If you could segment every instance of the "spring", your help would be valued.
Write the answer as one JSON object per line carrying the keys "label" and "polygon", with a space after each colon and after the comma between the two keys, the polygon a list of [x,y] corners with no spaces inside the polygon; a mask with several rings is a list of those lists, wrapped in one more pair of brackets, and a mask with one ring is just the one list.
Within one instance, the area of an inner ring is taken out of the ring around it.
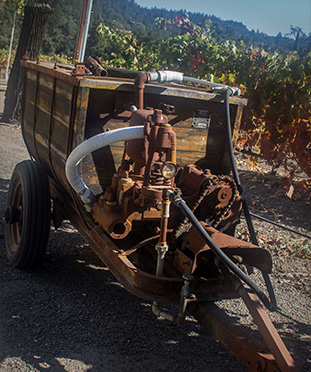
{"label": "spring", "polygon": [[151,170],[150,179],[150,185],[156,186],[160,186],[164,185],[165,181],[165,179],[161,173],[161,171],[160,170],[163,163],[161,162],[155,162]]}

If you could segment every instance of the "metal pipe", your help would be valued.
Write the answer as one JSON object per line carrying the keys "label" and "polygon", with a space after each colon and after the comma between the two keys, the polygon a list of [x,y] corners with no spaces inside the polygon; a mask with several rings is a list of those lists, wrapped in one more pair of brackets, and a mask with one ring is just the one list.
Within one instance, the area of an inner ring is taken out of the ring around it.
{"label": "metal pipe", "polygon": [[160,243],[160,242],[156,244],[155,248],[157,252],[157,261],[156,272],[156,276],[163,276],[164,266],[164,261],[166,253],[168,250],[168,246],[166,242]]}
{"label": "metal pipe", "polygon": [[225,89],[230,91],[232,93],[229,95],[239,95],[241,94],[241,90],[239,88],[235,87],[228,87],[230,86],[214,83],[215,82],[206,81],[199,79],[184,76],[183,78],[183,82],[189,82],[195,84],[199,84],[209,86],[217,89],[217,88],[222,90]]}
{"label": "metal pipe", "polygon": [[195,78],[184,76],[183,73],[178,72],[174,71],[159,71],[155,72],[151,72],[149,73],[150,77],[150,81],[156,81],[161,83],[172,82],[182,83],[183,82],[188,82],[194,84],[199,84],[223,90],[229,90],[231,94],[229,95],[239,95],[241,94],[241,90],[239,88],[235,87],[230,87],[226,85],[216,83]]}
{"label": "metal pipe", "polygon": [[[167,227],[169,215],[169,211],[170,203],[169,199],[165,190],[163,192],[162,204],[161,223],[161,229],[159,241],[155,248],[156,248],[157,252],[157,257],[156,276],[163,276],[165,255],[168,250],[168,246],[166,241],[167,235]],[[184,320],[188,301],[192,298],[189,287],[190,283],[193,279],[192,275],[185,274],[187,275],[183,275],[184,280],[184,284],[181,291],[181,295],[180,299],[178,315],[174,315],[166,311],[160,309],[159,304],[156,300],[152,304],[152,310],[154,314],[172,322],[175,324],[180,324]]]}
{"label": "metal pipe", "polygon": [[176,317],[168,312],[164,311],[159,308],[159,303],[156,301],[154,301],[152,305],[152,310],[155,315],[159,317],[161,316],[162,317],[165,319],[170,321],[174,323]]}
{"label": "metal pipe", "polygon": [[79,27],[77,35],[76,43],[75,48],[73,59],[73,63],[76,64],[79,60],[81,49],[81,44],[83,36],[83,30],[86,13],[87,3],[88,0],[83,0],[83,2],[80,19],[79,23]]}
{"label": "metal pipe", "polygon": [[191,294],[190,289],[190,284],[193,279],[194,279],[192,275],[188,274],[183,274],[184,284],[181,290],[179,307],[177,315],[174,315],[166,311],[160,309],[158,301],[154,301],[152,305],[152,309],[153,313],[157,316],[160,316],[167,320],[168,320],[175,324],[180,324],[184,321],[186,313],[187,304],[195,299],[195,296]]}
{"label": "metal pipe", "polygon": [[11,36],[9,50],[8,58],[6,70],[6,81],[8,81],[9,72],[11,56],[12,52],[12,49],[14,36],[16,21],[16,17],[17,13],[15,10],[14,16],[12,29],[11,34]]}
{"label": "metal pipe", "polygon": [[149,81],[150,81],[150,75],[147,73],[143,72],[136,76],[136,77],[134,81],[135,93],[135,104],[138,109],[143,109],[144,105],[144,93],[145,83]]}
{"label": "metal pipe", "polygon": [[138,109],[143,109],[144,103],[143,95],[144,93],[145,83],[149,82],[154,81],[161,83],[175,82],[180,83],[187,82],[195,84],[199,84],[219,89],[224,90],[230,91],[230,95],[240,95],[241,93],[240,89],[235,87],[229,87],[229,86],[203,80],[185,76],[180,72],[172,71],[168,71],[146,72],[142,72],[136,76],[134,83],[135,89],[135,103]]}
{"label": "metal pipe", "polygon": [[167,195],[166,196],[166,192],[164,189],[163,194],[161,206],[161,211],[160,234],[159,241],[156,245],[155,248],[157,252],[157,258],[156,275],[159,276],[163,276],[164,266],[164,261],[167,250],[168,252],[167,237],[167,230],[168,222],[170,207],[170,202]]}
{"label": "metal pipe", "polygon": [[91,12],[92,4],[92,0],[83,0],[83,5],[82,7],[80,20],[76,43],[74,55],[74,63],[81,62],[83,62],[84,58],[87,38],[89,26]]}
{"label": "metal pipe", "polygon": [[83,30],[83,35],[81,44],[81,48],[78,62],[83,62],[84,60],[86,47],[88,34],[89,27],[91,14],[92,4],[93,0],[88,0],[87,5],[86,11],[86,15]]}

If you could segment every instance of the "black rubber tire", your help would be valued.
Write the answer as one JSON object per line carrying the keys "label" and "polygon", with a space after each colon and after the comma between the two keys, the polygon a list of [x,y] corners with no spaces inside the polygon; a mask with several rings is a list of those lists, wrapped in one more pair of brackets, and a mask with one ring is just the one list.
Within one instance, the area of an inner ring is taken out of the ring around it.
{"label": "black rubber tire", "polygon": [[7,197],[6,212],[5,211],[6,225],[5,229],[6,235],[6,248],[8,259],[14,267],[22,269],[34,269],[38,267],[43,263],[50,230],[51,210],[51,203],[48,177],[44,168],[41,164],[31,160],[27,160],[17,164],[13,172],[10,183]]}

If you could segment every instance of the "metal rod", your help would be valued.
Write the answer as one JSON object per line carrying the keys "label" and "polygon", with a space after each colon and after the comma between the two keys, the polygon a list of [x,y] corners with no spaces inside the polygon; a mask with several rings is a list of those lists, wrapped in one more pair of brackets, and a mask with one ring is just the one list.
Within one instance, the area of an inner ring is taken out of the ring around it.
{"label": "metal rod", "polygon": [[11,36],[9,50],[8,58],[6,70],[6,81],[8,81],[9,72],[11,56],[12,52],[12,49],[14,36],[16,21],[16,16],[17,12],[15,10],[14,16],[12,29],[11,34]]}
{"label": "metal rod", "polygon": [[93,0],[88,0],[86,12],[86,15],[84,24],[82,41],[81,46],[80,54],[78,62],[83,62],[84,60],[86,47],[88,34],[89,27],[91,14],[92,4]]}
{"label": "metal rod", "polygon": [[89,27],[90,17],[92,5],[92,0],[83,0],[83,4],[81,14],[79,26],[76,43],[74,55],[74,63],[81,62],[83,62],[84,58],[87,38],[88,31]]}

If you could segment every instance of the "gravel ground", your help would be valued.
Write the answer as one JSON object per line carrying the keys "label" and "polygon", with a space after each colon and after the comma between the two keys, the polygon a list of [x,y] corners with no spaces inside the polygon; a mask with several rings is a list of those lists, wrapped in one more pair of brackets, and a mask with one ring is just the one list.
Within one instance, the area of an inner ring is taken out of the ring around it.
{"label": "gravel ground", "polygon": [[[3,214],[7,189],[12,171],[16,163],[28,157],[21,138],[20,130],[5,124],[0,125],[0,227],[0,371],[96,371],[119,372],[131,370],[136,371],[216,371],[245,371],[244,367],[221,345],[207,334],[196,321],[188,317],[182,326],[174,326],[163,320],[156,319],[151,310],[150,304],[129,294],[123,289],[70,224],[65,224],[58,230],[51,230],[46,263],[43,269],[35,272],[27,272],[14,269],[9,265],[5,256],[4,223]],[[292,354],[300,371],[311,371],[311,350],[310,275],[311,261],[309,257],[311,242],[259,221],[255,220],[255,227],[258,232],[261,244],[269,248],[274,256],[274,268],[272,279],[276,292],[280,312],[271,314],[272,320]],[[311,229],[310,206],[307,199],[291,200],[285,196],[279,177],[268,175],[265,170],[254,172],[247,169],[248,165],[239,156],[239,166],[242,170],[241,176],[250,205],[253,212],[310,233]],[[240,302],[235,300],[225,304],[228,313],[249,325],[249,316]],[[237,233],[247,238],[245,223],[242,222]]]}

